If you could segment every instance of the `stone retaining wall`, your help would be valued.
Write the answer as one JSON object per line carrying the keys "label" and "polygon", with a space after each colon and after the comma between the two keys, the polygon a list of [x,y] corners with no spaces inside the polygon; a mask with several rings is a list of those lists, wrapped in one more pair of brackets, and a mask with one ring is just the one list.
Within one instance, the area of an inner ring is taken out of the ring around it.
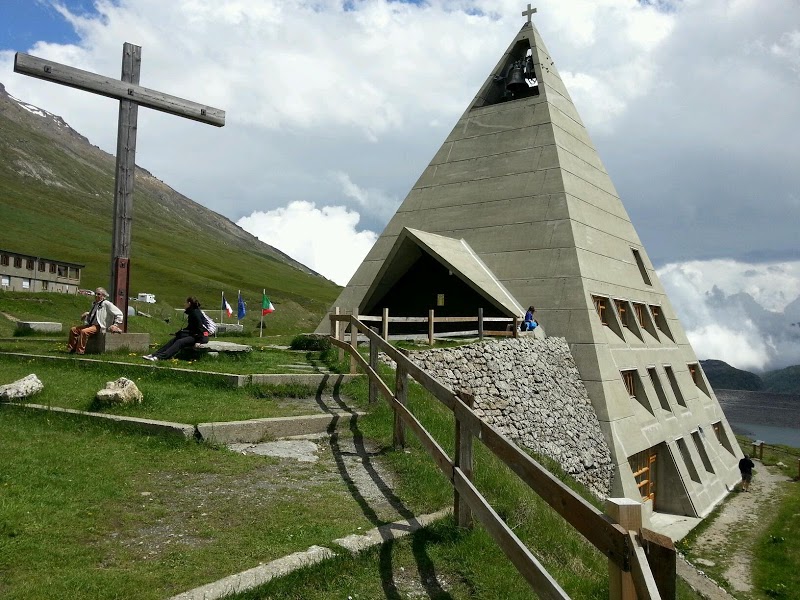
{"label": "stone retaining wall", "polygon": [[475,395],[475,413],[518,444],[553,459],[567,472],[601,498],[609,495],[613,470],[610,451],[600,428],[599,422],[565,339],[553,337],[545,339],[527,337],[442,349],[410,352],[409,358],[453,390],[463,389]]}

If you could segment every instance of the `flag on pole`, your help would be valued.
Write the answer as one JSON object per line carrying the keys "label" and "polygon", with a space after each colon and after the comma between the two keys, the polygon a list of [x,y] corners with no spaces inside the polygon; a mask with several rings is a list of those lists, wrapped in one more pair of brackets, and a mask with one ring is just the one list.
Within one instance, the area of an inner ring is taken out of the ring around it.
{"label": "flag on pole", "polygon": [[262,316],[272,313],[275,309],[269,298],[268,298],[264,292],[262,299]]}
{"label": "flag on pole", "polygon": [[232,308],[225,298],[225,297],[223,292],[222,299],[222,310],[226,312],[229,318],[232,314]]}
{"label": "flag on pole", "polygon": [[243,319],[246,314],[246,310],[245,303],[242,297],[240,289],[238,294],[237,315],[237,319],[239,320]]}

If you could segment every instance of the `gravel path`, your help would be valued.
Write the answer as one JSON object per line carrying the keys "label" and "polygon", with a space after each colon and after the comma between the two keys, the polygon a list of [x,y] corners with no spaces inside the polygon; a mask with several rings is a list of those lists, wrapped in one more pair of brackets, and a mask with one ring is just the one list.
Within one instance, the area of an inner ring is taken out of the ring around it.
{"label": "gravel path", "polygon": [[[769,524],[769,517],[780,497],[781,491],[778,484],[789,479],[777,471],[773,472],[756,461],[756,469],[749,493],[733,492],[730,498],[724,505],[720,514],[693,544],[697,557],[694,566],[683,560],[678,560],[678,572],[691,586],[711,600],[724,600],[752,592],[751,567],[751,548],[754,541]],[[713,564],[718,561],[717,555],[726,553],[726,548],[734,548],[735,552],[724,560],[728,566],[724,572],[724,577],[734,595],[732,596],[704,575],[702,571],[704,562]],[[731,538],[735,538],[735,543],[731,543]]]}

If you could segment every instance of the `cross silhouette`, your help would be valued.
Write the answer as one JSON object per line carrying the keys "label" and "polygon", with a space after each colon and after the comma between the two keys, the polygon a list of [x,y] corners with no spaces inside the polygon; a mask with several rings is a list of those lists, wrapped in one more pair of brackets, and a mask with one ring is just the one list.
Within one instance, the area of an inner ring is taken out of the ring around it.
{"label": "cross silhouette", "polygon": [[530,2],[527,6],[527,10],[522,12],[521,15],[523,16],[527,16],[527,22],[531,24],[531,18],[533,14],[537,12],[537,8],[531,8]]}

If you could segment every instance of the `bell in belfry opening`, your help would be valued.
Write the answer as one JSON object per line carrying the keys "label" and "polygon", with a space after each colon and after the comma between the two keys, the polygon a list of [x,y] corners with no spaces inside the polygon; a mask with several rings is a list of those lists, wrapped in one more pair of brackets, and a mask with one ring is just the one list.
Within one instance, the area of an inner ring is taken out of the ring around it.
{"label": "bell in belfry opening", "polygon": [[512,63],[508,70],[506,77],[506,89],[513,94],[518,94],[527,90],[529,85],[525,82],[524,65],[523,60],[517,60]]}

